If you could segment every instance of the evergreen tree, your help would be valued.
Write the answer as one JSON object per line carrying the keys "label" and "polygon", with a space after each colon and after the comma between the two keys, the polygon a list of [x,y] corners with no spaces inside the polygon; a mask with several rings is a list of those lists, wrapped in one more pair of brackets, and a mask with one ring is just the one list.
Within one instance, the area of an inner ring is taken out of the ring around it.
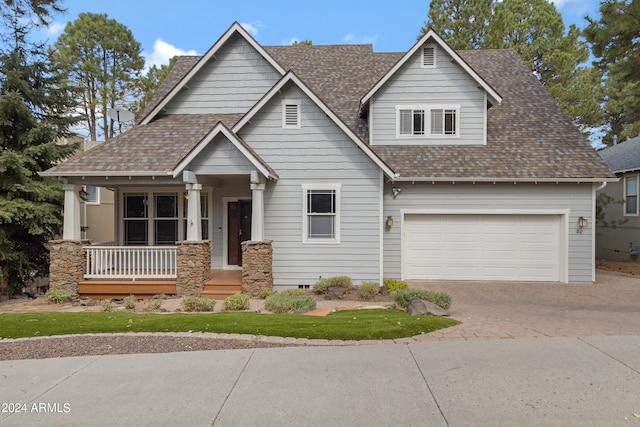
{"label": "evergreen tree", "polygon": [[69,135],[68,128],[75,120],[70,114],[75,103],[60,80],[51,75],[52,65],[44,54],[44,46],[29,42],[27,37],[35,18],[45,23],[51,12],[60,11],[54,0],[1,0],[0,5],[0,21],[4,43],[0,50],[0,172],[0,271],[1,278],[0,294],[14,292],[35,274],[46,274],[48,267],[48,250],[45,243],[60,231],[63,194],[61,181],[37,175],[72,154],[76,146],[55,144],[59,137]]}
{"label": "evergreen tree", "polygon": [[485,40],[487,28],[491,20],[492,12],[492,0],[431,0],[427,20],[418,38],[422,37],[429,29],[433,29],[453,48],[459,50],[480,48]]}
{"label": "evergreen tree", "polygon": [[136,120],[139,119],[145,110],[148,104],[152,99],[156,92],[171,70],[173,66],[178,59],[178,56],[174,56],[170,61],[168,65],[162,65],[158,68],[155,64],[150,68],[146,74],[141,77],[138,81],[140,96],[132,105],[132,112],[134,113]]}
{"label": "evergreen tree", "polygon": [[640,0],[608,0],[601,3],[600,10],[601,15],[599,20],[587,17],[589,24],[583,31],[587,40],[592,46],[593,53],[597,59],[596,64],[604,76],[603,82],[607,96],[605,98],[605,122],[608,132],[605,138],[605,142],[610,144],[614,138],[621,140],[627,137],[634,137],[640,133]]}
{"label": "evergreen tree", "polygon": [[81,13],[77,20],[68,24],[51,51],[61,66],[60,72],[82,92],[78,102],[84,111],[91,140],[97,140],[99,123],[102,120],[101,130],[106,140],[114,137],[114,123],[107,117],[107,111],[119,105],[129,109],[136,98],[140,96],[140,88],[138,82],[144,65],[140,43],[136,41],[129,29],[115,20],[108,18],[106,14]]}

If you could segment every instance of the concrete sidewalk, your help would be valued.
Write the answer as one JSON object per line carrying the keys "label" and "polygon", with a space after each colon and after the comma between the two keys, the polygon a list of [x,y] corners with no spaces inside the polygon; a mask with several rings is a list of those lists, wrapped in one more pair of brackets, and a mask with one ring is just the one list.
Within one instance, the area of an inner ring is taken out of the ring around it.
{"label": "concrete sidewalk", "polygon": [[482,340],[333,347],[311,347],[84,357],[0,362],[0,426],[74,425],[79,426],[143,425],[228,426],[483,426],[514,425],[557,426],[577,425],[598,426],[640,426],[640,421],[633,413],[640,413],[640,336],[607,337]]}

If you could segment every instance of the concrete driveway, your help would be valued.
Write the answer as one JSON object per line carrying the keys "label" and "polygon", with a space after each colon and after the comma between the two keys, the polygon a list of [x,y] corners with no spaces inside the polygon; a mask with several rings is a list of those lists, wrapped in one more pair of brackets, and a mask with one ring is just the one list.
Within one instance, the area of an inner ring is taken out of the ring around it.
{"label": "concrete driveway", "polygon": [[595,284],[533,283],[503,282],[410,282],[410,286],[449,293],[454,298],[450,316],[464,323],[458,326],[430,334],[430,339],[443,340],[504,338],[571,337],[624,335],[640,335],[640,278],[598,270]]}

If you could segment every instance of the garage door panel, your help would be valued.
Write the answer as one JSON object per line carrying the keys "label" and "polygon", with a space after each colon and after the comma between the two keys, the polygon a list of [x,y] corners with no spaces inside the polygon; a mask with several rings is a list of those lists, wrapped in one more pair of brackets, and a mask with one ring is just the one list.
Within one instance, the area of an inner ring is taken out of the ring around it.
{"label": "garage door panel", "polygon": [[558,281],[560,277],[560,245],[561,215],[405,215],[404,226],[403,273],[406,279],[455,280],[515,280],[538,281]]}

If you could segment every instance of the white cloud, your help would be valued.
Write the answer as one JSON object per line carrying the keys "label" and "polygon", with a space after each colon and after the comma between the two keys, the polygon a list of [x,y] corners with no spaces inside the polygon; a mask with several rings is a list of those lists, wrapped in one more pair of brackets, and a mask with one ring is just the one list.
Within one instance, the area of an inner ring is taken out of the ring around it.
{"label": "white cloud", "polygon": [[557,9],[559,9],[563,8],[566,4],[571,3],[576,3],[580,4],[583,0],[551,0],[551,2],[555,5]]}
{"label": "white cloud", "polygon": [[153,52],[143,52],[142,55],[145,59],[145,72],[154,65],[159,66],[164,65],[168,65],[171,58],[175,56],[186,55],[197,55],[196,50],[190,50],[186,51],[176,47],[160,39],[156,39],[153,48]]}
{"label": "white cloud", "polygon": [[44,27],[44,32],[49,35],[55,37],[59,36],[64,30],[66,25],[67,24],[54,21],[52,21],[48,26]]}
{"label": "white cloud", "polygon": [[343,43],[350,44],[375,44],[377,40],[377,36],[371,36],[357,37],[353,34],[348,34],[342,39]]}
{"label": "white cloud", "polygon": [[257,36],[258,32],[259,32],[258,28],[260,25],[259,21],[258,23],[240,23],[241,26],[250,34],[254,37]]}
{"label": "white cloud", "polygon": [[288,46],[293,44],[294,43],[298,43],[302,40],[301,39],[297,37],[293,37],[291,38],[282,40],[281,43],[282,46]]}

